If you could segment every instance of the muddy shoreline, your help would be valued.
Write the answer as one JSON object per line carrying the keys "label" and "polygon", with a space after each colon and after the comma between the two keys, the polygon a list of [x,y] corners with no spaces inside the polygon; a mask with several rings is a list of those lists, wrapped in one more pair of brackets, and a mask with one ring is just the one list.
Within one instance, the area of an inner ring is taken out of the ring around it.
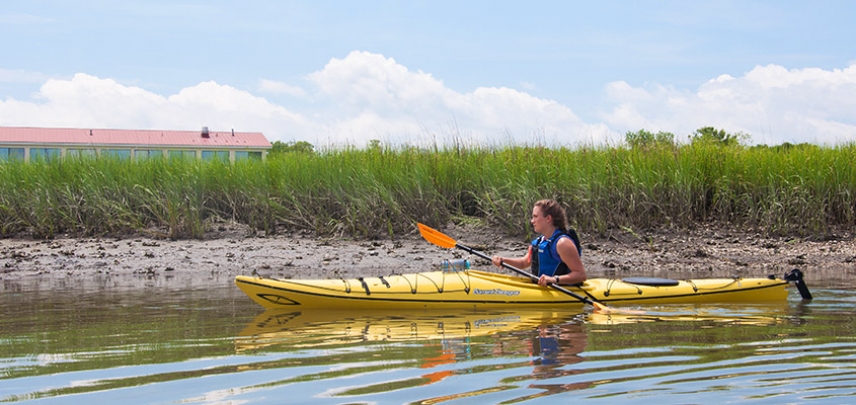
{"label": "muddy shoreline", "polygon": [[[396,240],[358,241],[339,238],[318,238],[303,234],[263,236],[237,226],[208,234],[204,240],[167,240],[144,237],[112,238],[76,238],[60,237],[50,240],[0,239],[0,291],[17,291],[84,287],[128,289],[155,288],[203,288],[210,285],[231,283],[235,275],[257,273],[268,277],[291,278],[351,278],[416,272],[434,268],[445,258],[468,257],[476,268],[491,268],[489,264],[460,250],[445,250],[428,243],[416,233]],[[590,277],[652,276],[678,278],[782,276],[789,269],[800,268],[810,284],[856,286],[856,240],[853,235],[844,233],[820,241],[792,238],[779,238],[722,229],[701,229],[688,232],[658,232],[642,236],[624,231],[598,237],[582,233],[583,260]],[[489,230],[450,226],[441,231],[461,242],[489,254],[522,255],[527,243],[520,238],[503,237]]]}

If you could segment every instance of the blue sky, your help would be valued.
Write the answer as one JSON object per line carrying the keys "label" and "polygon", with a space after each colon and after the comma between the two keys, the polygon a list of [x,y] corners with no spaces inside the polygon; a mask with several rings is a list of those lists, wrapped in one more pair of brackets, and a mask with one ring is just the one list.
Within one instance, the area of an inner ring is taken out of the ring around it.
{"label": "blue sky", "polygon": [[853,1],[345,1],[110,1],[4,0],[0,12],[0,125],[90,128],[239,130],[264,132],[271,141],[308,141],[316,145],[361,145],[374,138],[390,144],[431,144],[461,141],[490,145],[546,143],[564,145],[618,144],[628,130],[672,131],[681,140],[703,125],[751,135],[751,143],[809,142],[830,145],[856,141],[856,6]]}

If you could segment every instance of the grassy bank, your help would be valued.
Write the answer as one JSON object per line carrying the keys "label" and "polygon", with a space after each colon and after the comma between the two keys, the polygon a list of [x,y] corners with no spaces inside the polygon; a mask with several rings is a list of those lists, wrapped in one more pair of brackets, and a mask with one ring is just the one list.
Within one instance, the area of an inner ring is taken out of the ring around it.
{"label": "grassy bank", "polygon": [[309,153],[286,153],[261,161],[244,161],[237,163],[157,160],[123,161],[104,159],[67,160],[26,164],[10,162],[0,163],[0,238],[26,234],[45,239],[60,234],[99,235],[146,231],[172,238],[201,237],[210,222],[230,219],[268,232],[302,229],[324,234],[387,238],[413,231],[415,221],[435,226],[465,218],[481,220],[508,234],[524,235],[534,200],[555,197],[567,207],[571,224],[589,233],[603,233],[618,226],[639,230],[664,227],[687,228],[701,223],[720,222],[773,234],[822,235],[833,229],[854,229],[856,219],[856,145],[834,147],[746,148],[697,143],[689,145],[628,148],[551,149],[534,147],[424,149],[351,149]]}

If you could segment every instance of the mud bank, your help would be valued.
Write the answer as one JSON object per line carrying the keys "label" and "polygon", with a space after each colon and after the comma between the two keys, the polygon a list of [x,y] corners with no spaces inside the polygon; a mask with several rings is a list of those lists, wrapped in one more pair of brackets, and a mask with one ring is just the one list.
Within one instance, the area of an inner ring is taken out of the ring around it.
{"label": "mud bank", "polygon": [[[285,278],[345,278],[415,272],[436,268],[442,259],[467,256],[478,268],[492,268],[488,263],[459,250],[442,249],[427,242],[416,233],[397,240],[356,241],[339,238],[317,238],[305,235],[258,236],[238,226],[222,232],[211,233],[203,240],[186,240],[174,241],[141,237],[121,238],[58,238],[50,240],[0,239],[0,290],[63,289],[79,287],[116,288],[202,288],[214,284],[231,283],[235,275],[257,273],[265,276]],[[844,234],[823,241],[783,238],[765,238],[758,235],[721,230],[705,230],[677,233],[663,232],[644,236],[621,232],[598,238],[583,233],[583,260],[590,277],[601,277],[637,275],[682,278],[780,275],[793,268],[801,268],[810,284],[856,286],[856,242],[852,235]],[[497,235],[488,230],[450,226],[441,230],[461,242],[492,255],[522,255],[526,247],[525,240]]]}

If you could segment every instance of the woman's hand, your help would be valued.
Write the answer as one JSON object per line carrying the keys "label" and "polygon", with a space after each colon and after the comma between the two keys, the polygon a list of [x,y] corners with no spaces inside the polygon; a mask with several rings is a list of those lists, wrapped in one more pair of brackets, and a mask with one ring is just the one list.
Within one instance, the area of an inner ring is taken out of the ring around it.
{"label": "woman's hand", "polygon": [[503,258],[500,256],[493,256],[492,258],[492,262],[495,266],[500,267],[502,267],[503,262]]}
{"label": "woman's hand", "polygon": [[553,276],[543,275],[541,275],[538,280],[538,285],[542,287],[546,287],[550,284],[554,284],[558,285],[558,278]]}

